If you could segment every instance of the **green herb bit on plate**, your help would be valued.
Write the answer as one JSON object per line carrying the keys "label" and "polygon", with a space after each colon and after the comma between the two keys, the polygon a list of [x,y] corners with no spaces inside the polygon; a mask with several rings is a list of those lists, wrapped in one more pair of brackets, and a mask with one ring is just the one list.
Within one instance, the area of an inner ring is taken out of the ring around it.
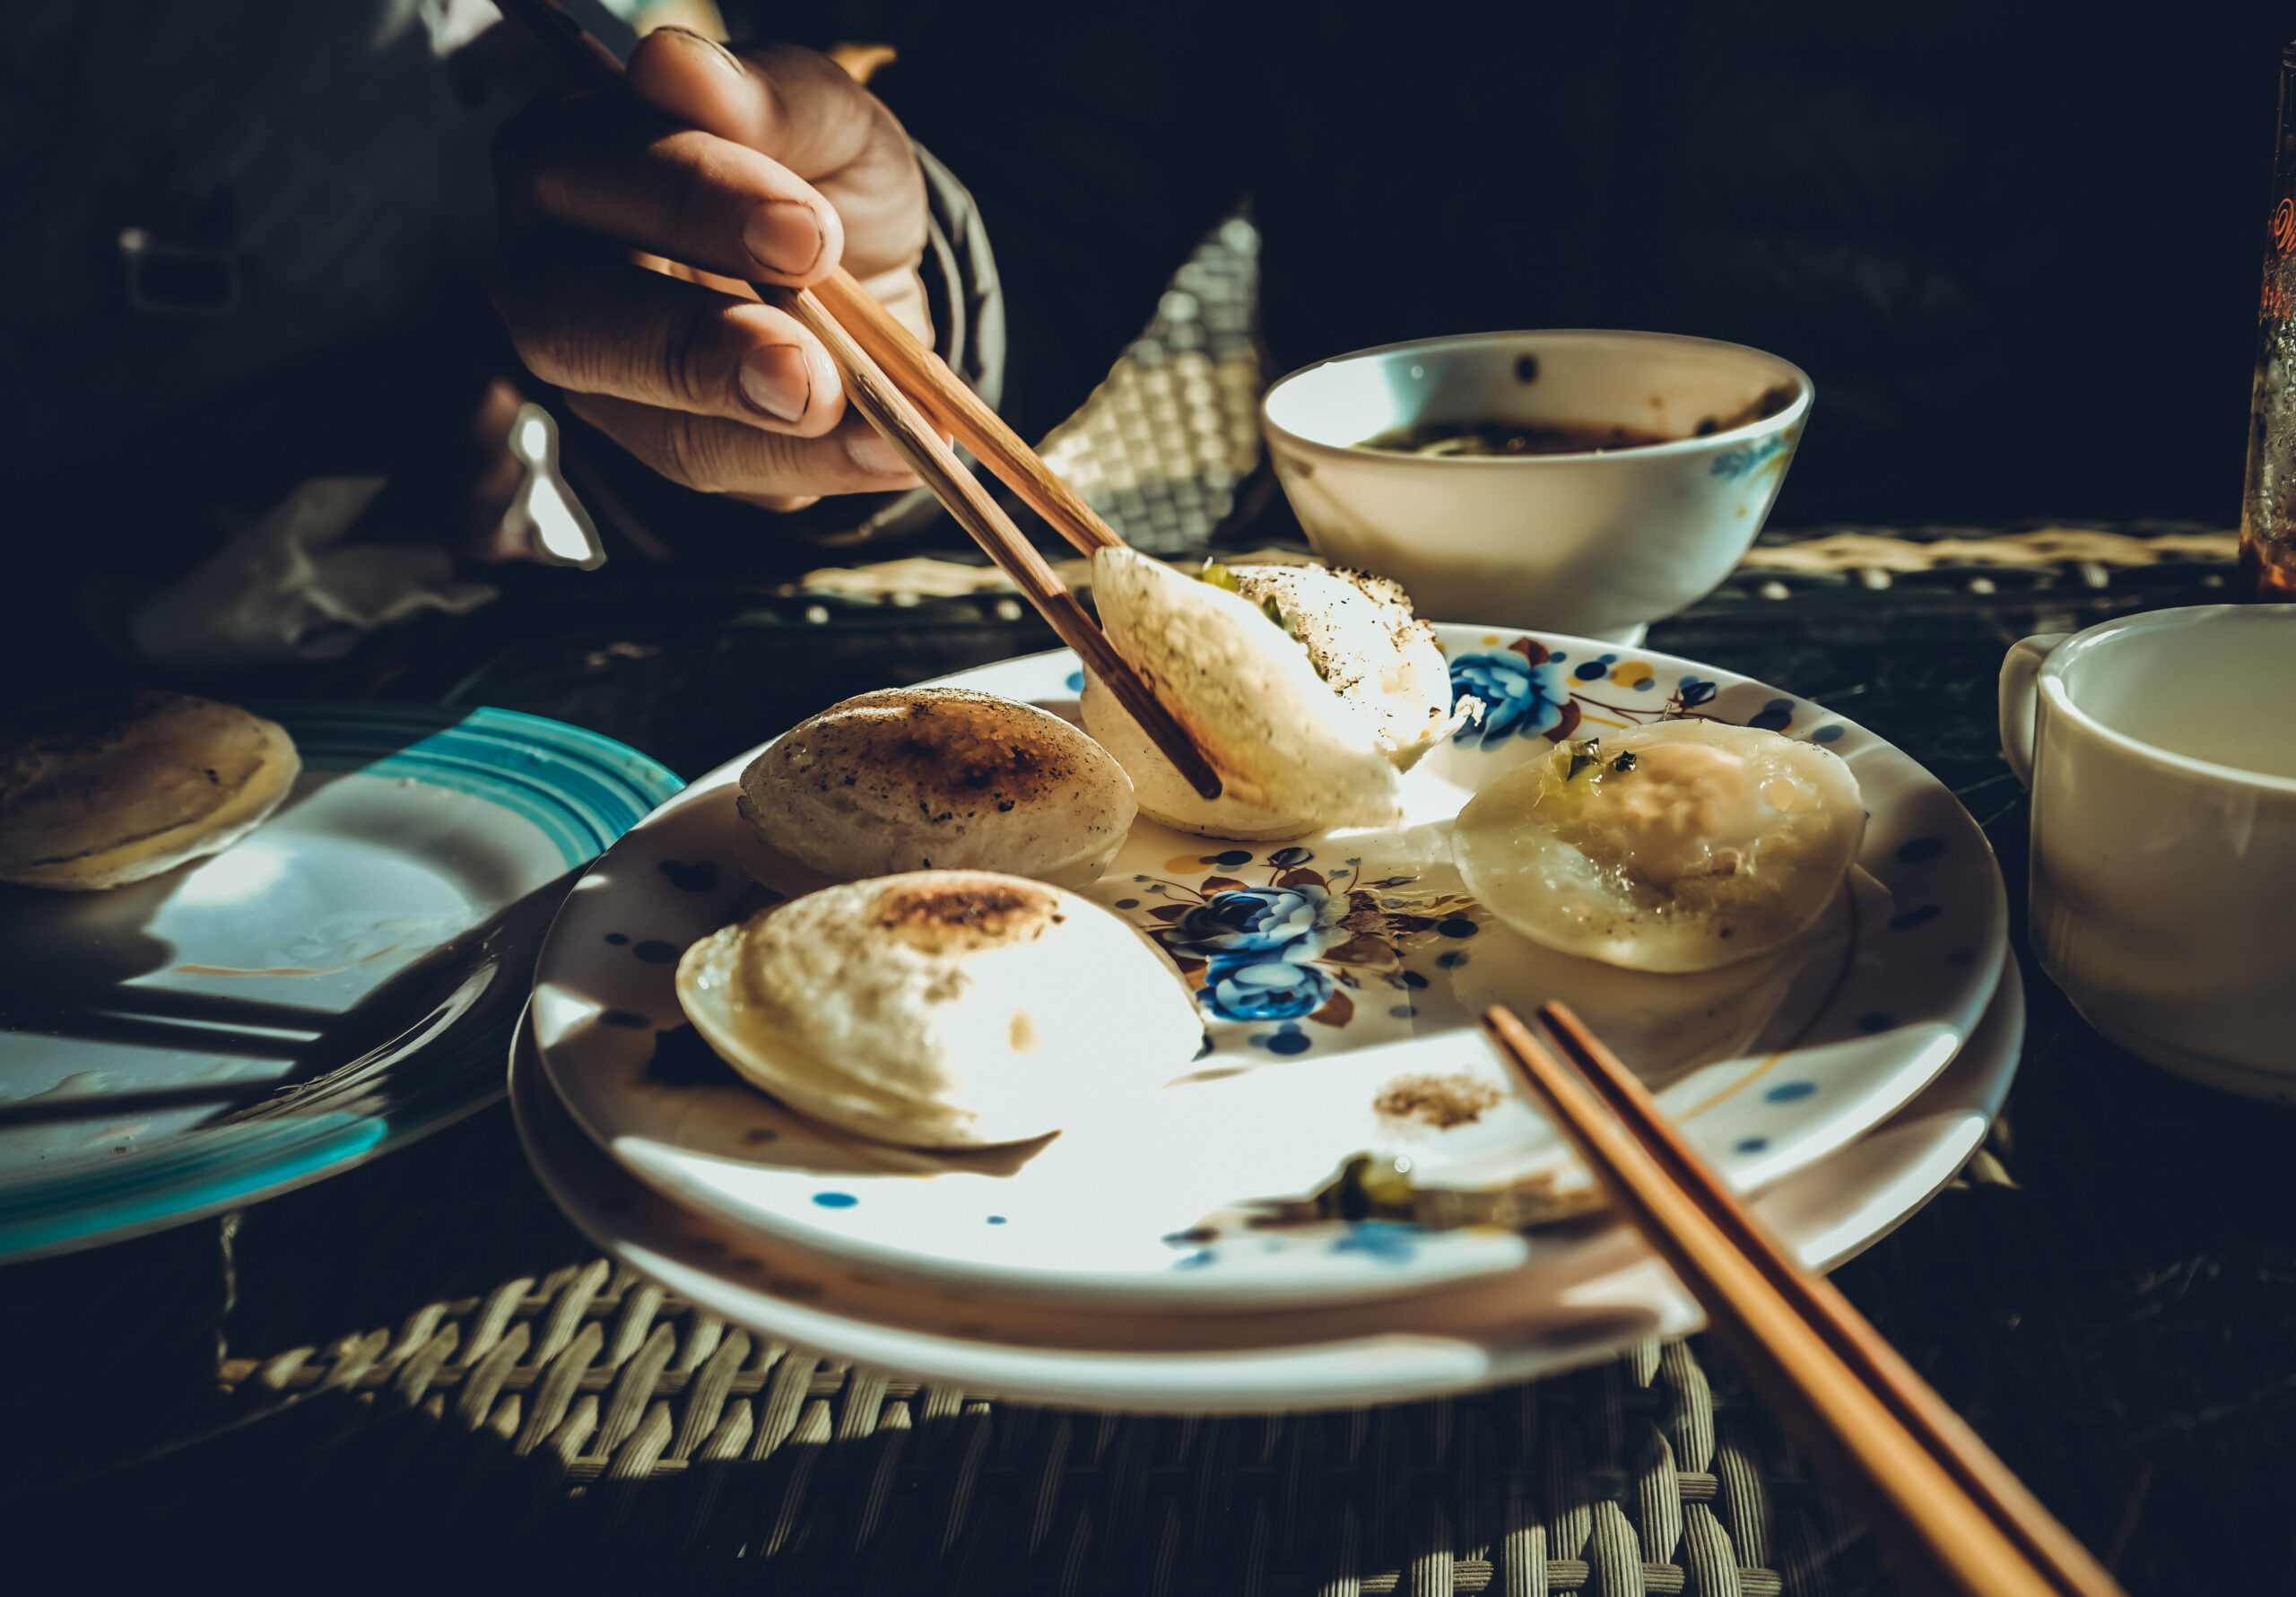
{"label": "green herb bit on plate", "polygon": [[1379,1220],[1414,1225],[1425,1230],[1445,1230],[1475,1227],[1518,1230],[1557,1223],[1599,1211],[1606,1205],[1600,1190],[1590,1185],[1558,1190],[1552,1175],[1540,1175],[1500,1188],[1483,1190],[1419,1186],[1411,1180],[1411,1159],[1363,1152],[1349,1156],[1328,1182],[1306,1199],[1276,1201],[1264,1204],[1248,1221],[1255,1228],[1345,1221]]}

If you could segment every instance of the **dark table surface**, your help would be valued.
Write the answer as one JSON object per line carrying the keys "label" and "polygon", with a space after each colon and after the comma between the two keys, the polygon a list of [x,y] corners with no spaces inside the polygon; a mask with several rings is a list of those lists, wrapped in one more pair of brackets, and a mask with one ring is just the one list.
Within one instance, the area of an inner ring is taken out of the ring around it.
{"label": "dark table surface", "polygon": [[[2187,1085],[2102,1043],[2039,972],[2022,935],[2028,808],[1997,753],[1994,682],[2003,650],[2028,632],[2072,629],[2123,612],[2223,599],[2223,568],[2178,564],[2106,573],[1941,571],[1881,588],[1839,578],[1744,579],[1652,631],[1650,646],[1768,681],[1840,709],[1911,753],[1962,797],[1999,852],[2032,1009],[2021,1070],[1992,1149],[2007,1177],[1954,1187],[1835,1276],[1841,1288],[2135,1594],[2296,1590],[2296,1115]],[[13,1564],[83,1576],[91,1591],[162,1574],[229,1575],[241,1589],[361,1582],[387,1564],[448,1589],[511,1575],[585,1590],[628,1575],[464,1526],[442,1539],[406,1504],[334,1499],[311,1467],[317,1438],[267,1420],[146,1459],[167,1442],[229,1415],[213,1393],[219,1357],[257,1356],[400,1320],[408,1307],[588,1255],[529,1176],[502,1105],[383,1160],[230,1218],[0,1272],[0,1518]],[[1051,644],[1036,622],[998,621],[991,604],[810,608],[776,578],[702,585],[639,570],[615,584],[543,572],[463,624],[420,629],[294,686],[299,690],[499,705],[566,719],[622,739],[691,777],[849,693],[918,680]]]}

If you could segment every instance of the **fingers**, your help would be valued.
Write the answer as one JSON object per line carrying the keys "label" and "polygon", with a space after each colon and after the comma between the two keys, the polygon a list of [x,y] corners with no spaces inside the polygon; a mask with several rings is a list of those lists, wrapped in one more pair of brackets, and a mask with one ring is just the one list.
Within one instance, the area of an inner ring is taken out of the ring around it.
{"label": "fingers", "polygon": [[569,405],[657,472],[697,491],[735,496],[785,510],[822,495],[906,490],[919,482],[859,415],[849,412],[832,432],[815,438],[795,438],[723,418],[690,414],[598,394],[569,394]]}
{"label": "fingers", "polygon": [[530,369],[567,392],[571,407],[662,473],[691,488],[787,509],[827,494],[909,489],[918,479],[850,409],[836,369],[818,343],[785,313],[748,298],[747,282],[806,286],[846,265],[913,331],[930,339],[930,318],[917,266],[926,243],[927,210],[922,173],[898,120],[831,60],[795,47],[731,53],[695,33],[659,28],[642,39],[630,64],[631,94],[598,92],[538,103],[504,126],[496,149],[507,244],[496,300]]}
{"label": "fingers", "polygon": [[844,229],[843,264],[864,279],[898,265],[912,267],[924,245],[926,208],[923,178],[903,130],[888,109],[831,58],[797,47],[749,48],[737,56],[699,34],[662,27],[642,38],[630,60],[629,82],[641,100],[670,119],[762,152],[811,185],[837,211]]}
{"label": "fingers", "polygon": [[831,203],[787,168],[754,149],[699,130],[675,127],[623,97],[597,94],[536,103],[505,125],[497,144],[498,184],[513,230],[545,221],[595,233],[725,276],[802,286],[824,277],[841,259],[844,229]]}
{"label": "fingers", "polygon": [[520,249],[505,268],[495,300],[524,362],[541,379],[575,393],[598,395],[811,438],[831,432],[845,413],[845,397],[836,366],[813,335],[781,309],[589,253],[570,240],[558,249],[546,241]]}

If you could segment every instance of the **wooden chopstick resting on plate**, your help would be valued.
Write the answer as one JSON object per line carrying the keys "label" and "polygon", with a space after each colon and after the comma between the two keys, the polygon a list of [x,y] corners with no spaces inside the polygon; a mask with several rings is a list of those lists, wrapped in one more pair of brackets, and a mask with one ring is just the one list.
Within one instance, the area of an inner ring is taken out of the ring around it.
{"label": "wooden chopstick resting on plate", "polygon": [[[929,427],[912,393],[1082,551],[1122,542],[984,404],[839,267],[820,286],[840,308],[835,316],[813,291],[763,283],[750,284],[759,297],[796,317],[822,341],[846,377],[848,395],[1063,639],[1108,687],[1188,784],[1206,800],[1221,796],[1222,780],[1195,742],[1137,671],[1119,655],[1047,562]],[[500,10],[526,28],[566,71],[594,88],[618,89],[624,74],[620,62],[552,0],[500,0]],[[907,386],[896,383],[878,363],[879,352],[905,377]]]}
{"label": "wooden chopstick resting on plate", "polygon": [[2118,1585],[1831,1285],[1803,1273],[1692,1149],[1639,1082],[1566,1006],[1550,1003],[1537,1013],[1578,1070],[1564,1067],[1508,1009],[1494,1007],[1483,1018],[1493,1041],[1706,1312],[1713,1333],[1805,1448],[1833,1470],[1903,1574],[1925,1591],[1981,1597],[2121,1597]]}
{"label": "wooden chopstick resting on plate", "polygon": [[1832,1350],[1889,1404],[1897,1417],[2066,1592],[2102,1597],[2121,1588],[1831,1283],[1804,1272],[1704,1164],[1642,1085],[1568,1007],[1556,1002],[1540,1010],[1538,1019],[1615,1115],[1632,1128],[1678,1185],[1710,1193],[1708,1213],[1801,1315],[1825,1335]]}

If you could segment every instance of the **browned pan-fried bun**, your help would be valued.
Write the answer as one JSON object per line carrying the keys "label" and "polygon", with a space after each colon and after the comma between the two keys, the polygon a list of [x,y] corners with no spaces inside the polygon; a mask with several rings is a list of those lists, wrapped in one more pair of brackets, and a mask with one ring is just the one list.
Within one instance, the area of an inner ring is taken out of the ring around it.
{"label": "browned pan-fried bun", "polygon": [[222,851],[259,824],[287,794],[300,769],[300,757],[285,730],[238,707],[173,693],[149,691],[67,722],[13,735],[0,749],[0,881],[62,890],[101,890],[153,876],[189,859]]}
{"label": "browned pan-fried bun", "polygon": [[1136,812],[1130,780],[1110,755],[1071,724],[1033,706],[965,689],[917,688],[872,692],[845,701],[798,725],[753,759],[743,775],[739,811],[774,848],[828,875],[850,880],[923,869],[994,870],[1074,888],[1097,879],[1123,842]]}
{"label": "browned pan-fried bun", "polygon": [[1203,1037],[1194,1002],[1175,968],[1127,923],[1089,901],[1039,882],[989,872],[931,871],[828,887],[722,930],[689,948],[676,973],[680,1003],[700,1033],[736,1072],[800,1112],[865,1136],[910,1146],[972,1147],[1029,1140],[1057,1130],[1110,1095],[1151,1090],[1186,1071]]}

